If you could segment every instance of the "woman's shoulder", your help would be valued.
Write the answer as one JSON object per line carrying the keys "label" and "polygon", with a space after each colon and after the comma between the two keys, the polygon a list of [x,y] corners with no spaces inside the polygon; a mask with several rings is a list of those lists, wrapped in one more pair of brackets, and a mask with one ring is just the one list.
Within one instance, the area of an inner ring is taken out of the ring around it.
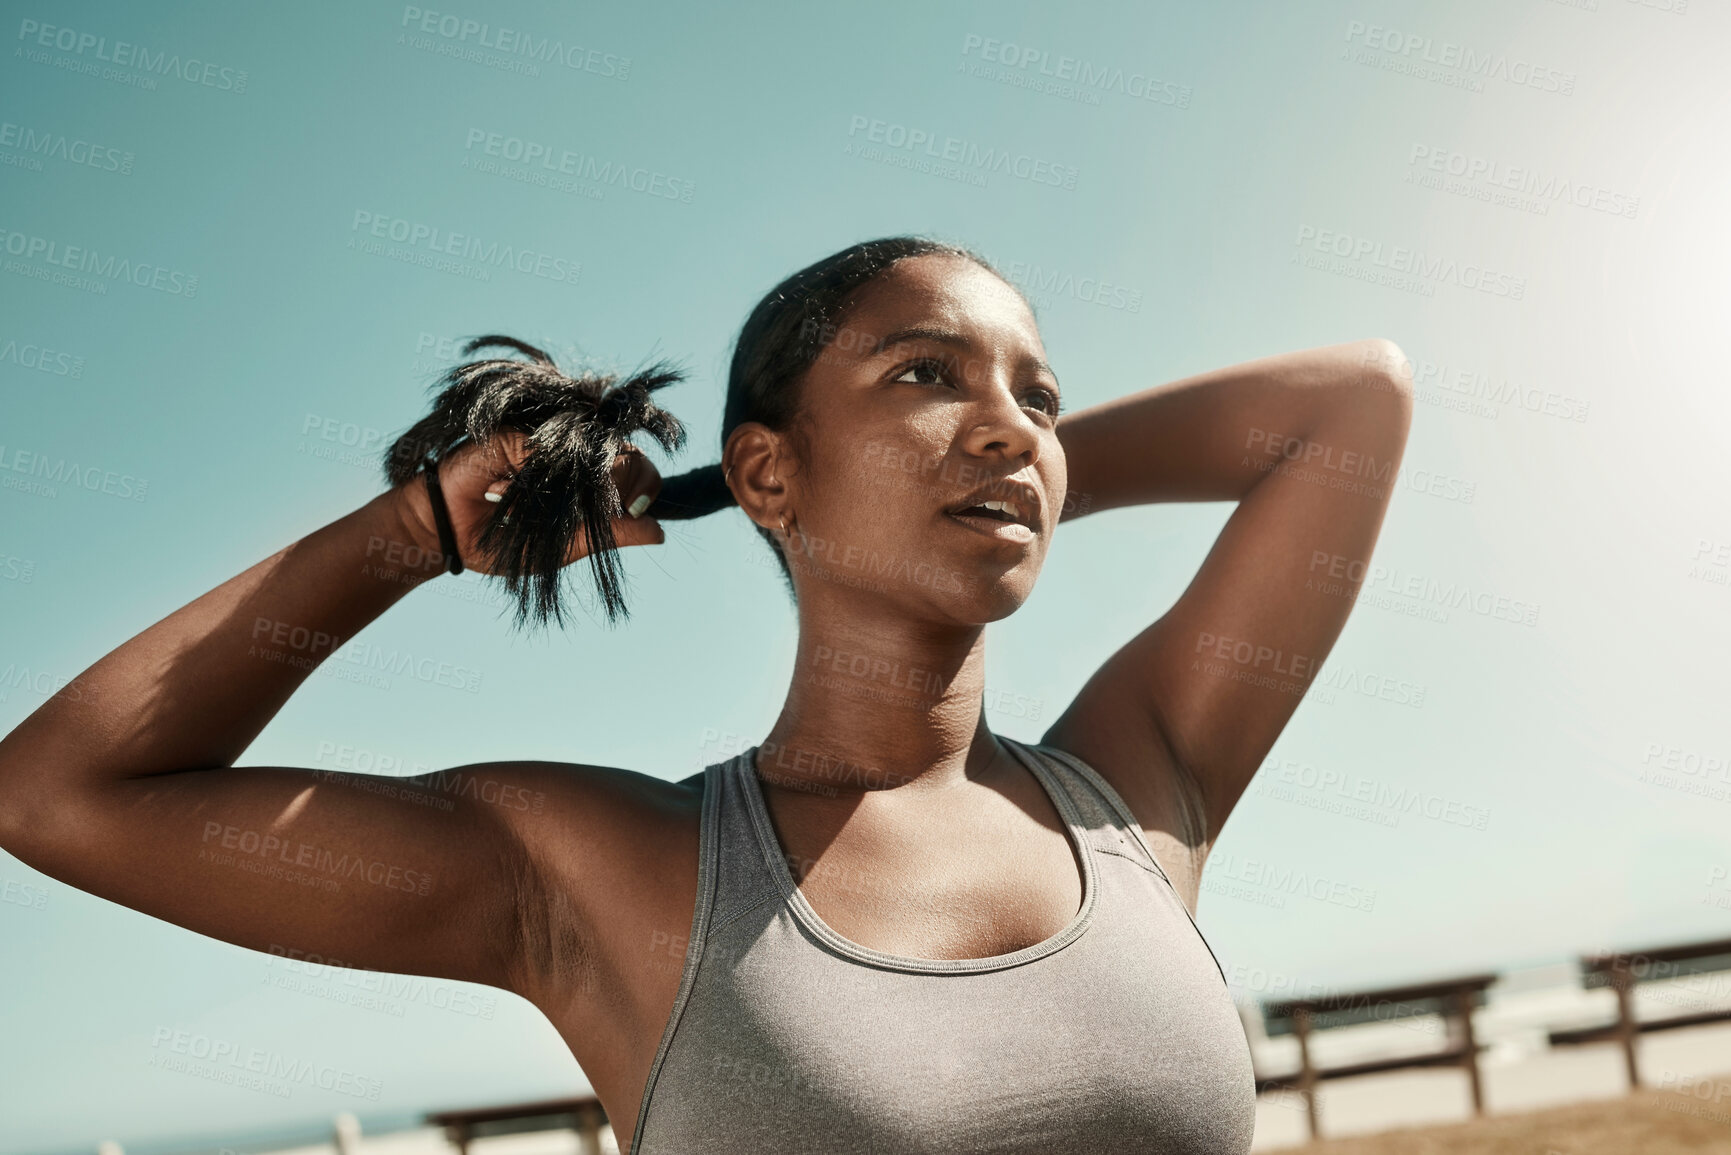
{"label": "woman's shoulder", "polygon": [[702,807],[704,771],[679,780],[612,764],[522,759],[465,765],[431,775],[441,791],[492,806],[532,850],[547,842],[569,849],[582,844],[628,853],[631,847],[657,843],[661,836],[694,827]]}
{"label": "woman's shoulder", "polygon": [[604,763],[523,761],[515,763],[526,777],[540,778],[548,785],[565,791],[611,797],[655,808],[666,807],[682,809],[701,799],[706,771],[701,769],[683,778],[676,778],[645,770]]}
{"label": "woman's shoulder", "polygon": [[702,773],[679,781],[611,764],[546,761],[491,763],[491,777],[515,789],[508,820],[520,865],[515,906],[524,925],[525,959],[516,989],[541,1007],[570,1008],[573,999],[594,1009],[593,998],[626,998],[632,988],[610,985],[641,961],[642,944],[689,926],[696,899],[703,802]]}
{"label": "woman's shoulder", "polygon": [[1036,743],[1026,743],[1066,767],[1071,776],[1087,783],[1113,817],[1112,823],[1134,833],[1194,911],[1202,871],[1211,842],[1204,825],[1200,800],[1191,782],[1163,747],[1124,741],[1122,733],[1054,726]]}

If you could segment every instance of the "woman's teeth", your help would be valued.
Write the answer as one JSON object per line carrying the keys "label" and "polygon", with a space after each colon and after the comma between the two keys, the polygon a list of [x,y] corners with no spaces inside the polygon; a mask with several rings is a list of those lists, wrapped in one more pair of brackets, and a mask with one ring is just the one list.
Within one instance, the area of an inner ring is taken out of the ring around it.
{"label": "woman's teeth", "polygon": [[1020,521],[1020,510],[1013,502],[1003,501],[988,501],[965,512],[972,513],[977,510],[985,510],[1002,514],[1006,520],[1015,521]]}

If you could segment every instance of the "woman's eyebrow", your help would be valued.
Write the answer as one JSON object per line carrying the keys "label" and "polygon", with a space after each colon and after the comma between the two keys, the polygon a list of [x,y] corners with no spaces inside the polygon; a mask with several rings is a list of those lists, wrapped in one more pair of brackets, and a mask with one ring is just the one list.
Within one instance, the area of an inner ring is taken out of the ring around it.
{"label": "woman's eyebrow", "polygon": [[969,344],[968,340],[962,333],[930,326],[910,326],[893,332],[874,344],[873,354],[880,354],[897,345],[913,341],[926,340],[961,346]]}

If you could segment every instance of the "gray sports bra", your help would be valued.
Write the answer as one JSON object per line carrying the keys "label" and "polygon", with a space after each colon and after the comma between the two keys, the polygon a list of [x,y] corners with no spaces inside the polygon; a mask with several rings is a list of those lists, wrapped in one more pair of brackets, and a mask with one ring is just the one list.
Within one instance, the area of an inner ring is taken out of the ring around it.
{"label": "gray sports bra", "polygon": [[1083,866],[1082,908],[1057,936],[1014,953],[978,959],[942,960],[895,956],[854,944],[827,926],[801,894],[788,869],[754,771],[756,748],[704,770],[697,901],[681,984],[642,1098],[631,1154],[877,1152],[1158,1152],[1167,1155],[1244,1155],[1252,1140],[1256,1099],[1248,1044],[1218,964],[1116,792],[1088,766],[1061,750],[999,738],[1039,780],[1063,818]]}

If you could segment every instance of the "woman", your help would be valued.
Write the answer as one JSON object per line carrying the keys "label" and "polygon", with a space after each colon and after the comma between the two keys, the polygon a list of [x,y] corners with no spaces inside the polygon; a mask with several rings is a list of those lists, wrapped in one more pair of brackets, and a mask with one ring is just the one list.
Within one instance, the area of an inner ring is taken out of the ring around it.
{"label": "woman", "polygon": [[[671,374],[649,374],[608,393],[561,376],[536,352],[455,370],[440,409],[398,443],[391,490],[210,591],[108,654],[0,742],[0,845],[39,870],[95,894],[240,946],[338,957],[358,966],[491,984],[528,998],[561,1030],[630,1151],[1246,1151],[1255,1097],[1247,1045],[1216,962],[1191,920],[1207,852],[1345,623],[1353,584],[1378,535],[1411,415],[1397,347],[1372,340],[1265,358],[1066,414],[1027,302],[983,260],[946,244],[895,237],[854,246],[788,278],[747,319],[731,365],[721,463],[663,482],[625,435],[636,428],[676,444],[678,425],[646,400]],[[449,812],[410,804],[299,769],[233,765],[316,663],[441,566],[475,566],[508,578],[526,616],[558,617],[557,565],[589,555],[611,612],[618,604],[614,550],[665,541],[661,517],[691,516],[736,503],[772,543],[798,603],[797,668],[779,719],[759,746],[680,782],[598,765],[495,761],[426,777],[456,802]],[[1030,595],[1060,520],[1157,500],[1238,502],[1200,571],[1172,609],[1110,657],[1035,745],[994,735],[983,714],[984,625],[1012,614]]]}

